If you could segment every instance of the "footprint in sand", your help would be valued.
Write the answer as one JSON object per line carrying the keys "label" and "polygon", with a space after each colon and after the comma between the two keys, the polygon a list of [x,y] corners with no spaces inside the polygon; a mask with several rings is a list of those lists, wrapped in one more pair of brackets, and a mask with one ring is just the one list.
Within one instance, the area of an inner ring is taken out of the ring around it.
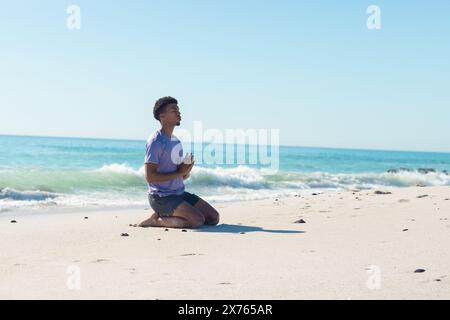
{"label": "footprint in sand", "polygon": [[106,259],[97,259],[93,261],[90,262],[92,263],[96,263],[107,262],[110,260]]}

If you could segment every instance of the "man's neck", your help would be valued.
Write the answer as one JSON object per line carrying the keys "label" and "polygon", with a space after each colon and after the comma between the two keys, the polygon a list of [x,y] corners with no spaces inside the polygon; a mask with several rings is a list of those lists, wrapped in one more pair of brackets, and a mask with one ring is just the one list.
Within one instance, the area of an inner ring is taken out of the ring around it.
{"label": "man's neck", "polygon": [[170,139],[172,136],[172,134],[174,130],[174,126],[162,126],[161,131],[164,132]]}

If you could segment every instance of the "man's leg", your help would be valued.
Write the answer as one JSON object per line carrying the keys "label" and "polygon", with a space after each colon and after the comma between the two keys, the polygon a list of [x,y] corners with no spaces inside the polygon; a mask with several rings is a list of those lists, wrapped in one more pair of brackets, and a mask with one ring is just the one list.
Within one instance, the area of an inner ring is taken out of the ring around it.
{"label": "man's leg", "polygon": [[205,219],[201,212],[186,202],[182,202],[175,210],[171,217],[161,217],[155,213],[148,219],[144,221],[139,224],[140,227],[156,227],[179,228],[195,228],[199,227],[205,223]]}
{"label": "man's leg", "polygon": [[196,203],[194,207],[200,211],[205,218],[205,225],[217,225],[219,222],[220,218],[219,214],[216,209],[212,207],[209,203],[200,198],[198,202]]}
{"label": "man's leg", "polygon": [[157,213],[153,213],[153,215],[149,218],[145,220],[138,225],[134,226],[145,227],[143,228],[150,227],[157,227],[178,228],[188,228],[190,227],[188,221],[182,218],[176,217],[160,217]]}

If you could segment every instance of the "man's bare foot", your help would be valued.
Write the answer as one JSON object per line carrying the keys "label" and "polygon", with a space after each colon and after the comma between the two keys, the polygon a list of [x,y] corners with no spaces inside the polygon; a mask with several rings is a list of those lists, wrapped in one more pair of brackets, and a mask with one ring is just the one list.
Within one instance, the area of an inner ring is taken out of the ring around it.
{"label": "man's bare foot", "polygon": [[157,227],[161,226],[162,219],[161,219],[157,213],[154,213],[151,217],[141,222],[140,224],[134,226],[146,228],[149,227]]}
{"label": "man's bare foot", "polygon": [[[162,217],[157,214],[158,213],[154,213],[151,217],[137,225],[129,225],[132,226],[141,227],[145,228],[150,227],[155,227],[178,228],[190,228],[197,227],[197,224],[194,225],[186,220],[186,219],[178,216]],[[202,216],[203,220],[205,218]],[[202,221],[201,225],[204,223]]]}

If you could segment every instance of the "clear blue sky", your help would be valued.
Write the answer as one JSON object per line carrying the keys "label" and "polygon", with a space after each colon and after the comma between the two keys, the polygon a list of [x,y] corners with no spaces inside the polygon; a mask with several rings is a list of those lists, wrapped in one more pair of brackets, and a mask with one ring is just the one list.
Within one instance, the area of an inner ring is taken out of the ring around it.
{"label": "clear blue sky", "polygon": [[[416,150],[450,151],[450,34],[450,1],[258,1],[254,0],[130,1],[29,1],[2,1],[0,5],[0,112],[0,134],[9,134],[144,139],[158,127],[151,114],[154,102],[159,96],[172,95],[179,99],[185,128],[190,129],[194,120],[202,120],[205,128],[279,128],[281,144],[289,145]],[[66,28],[66,8],[71,3],[81,7],[81,31],[71,31]],[[382,29],[378,31],[368,30],[366,8],[372,4],[380,5]]]}

